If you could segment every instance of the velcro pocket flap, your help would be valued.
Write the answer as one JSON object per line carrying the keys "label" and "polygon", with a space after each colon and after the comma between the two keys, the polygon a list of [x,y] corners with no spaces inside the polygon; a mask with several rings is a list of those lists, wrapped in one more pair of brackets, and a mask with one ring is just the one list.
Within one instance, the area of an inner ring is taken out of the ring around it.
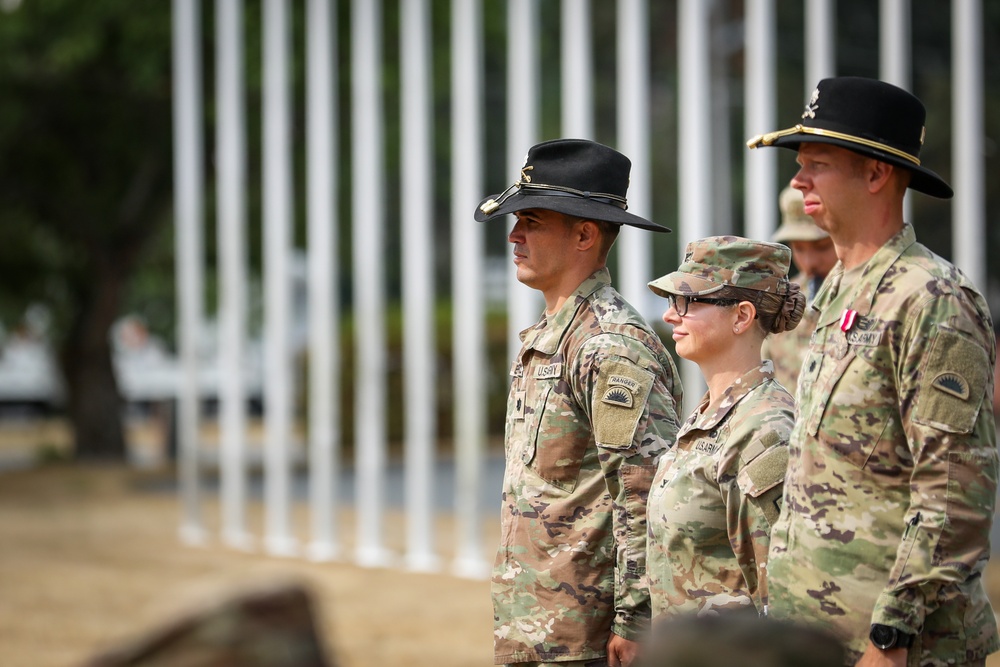
{"label": "velcro pocket flap", "polygon": [[646,405],[654,380],[653,373],[624,359],[607,359],[601,365],[596,382],[593,398],[592,413],[594,437],[599,446],[618,449],[629,447],[634,439],[638,423],[644,413]]}
{"label": "velcro pocket flap", "polygon": [[788,448],[785,444],[768,448],[744,466],[737,475],[737,483],[742,493],[755,499],[784,481],[785,473],[788,462]]}
{"label": "velcro pocket flap", "polygon": [[915,404],[913,419],[919,423],[953,433],[970,433],[975,426],[984,396],[990,370],[988,352],[976,341],[957,331],[939,328],[922,365],[920,388]]}

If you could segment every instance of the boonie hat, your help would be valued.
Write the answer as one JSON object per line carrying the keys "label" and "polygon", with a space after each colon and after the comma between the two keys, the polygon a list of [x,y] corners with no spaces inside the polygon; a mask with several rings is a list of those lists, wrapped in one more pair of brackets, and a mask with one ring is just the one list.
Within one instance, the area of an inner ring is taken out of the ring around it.
{"label": "boonie hat", "polygon": [[771,240],[777,243],[785,243],[803,241],[808,242],[822,240],[830,235],[817,226],[811,216],[805,215],[803,195],[799,190],[789,186],[782,190],[779,196],[779,206],[782,223],[772,236]]}
{"label": "boonie hat", "polygon": [[475,210],[475,220],[483,222],[508,214],[527,209],[545,209],[592,220],[623,224],[659,232],[670,232],[667,228],[627,212],[626,192],[628,188],[631,163],[626,156],[613,149],[593,141],[577,139],[560,139],[540,143],[530,148],[520,171],[519,180],[501,193],[486,198]]}
{"label": "boonie hat", "polygon": [[684,260],[677,270],[648,283],[649,288],[660,296],[666,297],[671,294],[698,296],[714,293],[728,286],[786,295],[789,289],[788,272],[790,264],[791,252],[789,248],[781,244],[758,241],[736,236],[713,236],[689,243],[686,247]]}
{"label": "boonie hat", "polygon": [[862,77],[837,77],[820,80],[805,108],[800,123],[790,128],[752,137],[747,143],[747,147],[776,146],[797,150],[801,143],[822,143],[835,145],[909,170],[912,174],[910,188],[938,198],[948,199],[953,196],[952,188],[936,173],[921,165],[919,153],[924,141],[926,111],[920,100],[910,93],[889,83]]}

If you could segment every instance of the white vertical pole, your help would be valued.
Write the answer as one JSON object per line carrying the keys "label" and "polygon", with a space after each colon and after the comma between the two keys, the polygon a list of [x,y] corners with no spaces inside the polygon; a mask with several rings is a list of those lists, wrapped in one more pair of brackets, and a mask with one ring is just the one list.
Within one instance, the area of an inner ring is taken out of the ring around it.
{"label": "white vertical pole", "polygon": [[246,157],[243,51],[243,0],[223,0],[215,3],[217,40],[216,77],[218,115],[217,130],[218,175],[217,228],[220,279],[219,314],[219,380],[221,471],[222,535],[224,543],[239,549],[251,549],[254,540],[246,529],[246,406],[244,365],[246,345]]}
{"label": "white vertical pole", "polygon": [[[678,239],[679,261],[683,259],[686,243],[710,235],[712,210],[710,173],[707,152],[703,150],[703,138],[709,135],[710,104],[709,71],[709,20],[711,4],[702,0],[680,0],[678,26],[679,58],[680,65],[678,98],[680,102],[679,117],[679,210]],[[704,392],[706,386],[697,366],[691,362],[681,359],[680,368],[685,397],[684,416],[690,413]]]}
{"label": "white vertical pole", "polygon": [[911,13],[909,0],[881,0],[879,5],[880,13],[879,21],[880,39],[879,45],[880,59],[880,79],[907,90],[911,89],[910,36]]}
{"label": "white vertical pole", "polygon": [[[747,0],[745,34],[746,47],[745,72],[745,91],[746,107],[744,132],[747,137],[769,131],[765,128],[775,127],[776,69],[775,53],[776,23],[773,0]],[[744,153],[746,161],[745,172],[745,237],[767,240],[774,229],[778,216],[777,151],[750,150]]]}
{"label": "white vertical pole", "polygon": [[[619,82],[618,99],[618,143],[621,150],[631,161],[630,181],[627,197],[630,212],[647,218],[651,217],[650,107],[649,100],[650,75],[647,0],[619,0],[617,7],[617,77]],[[617,281],[621,294],[638,310],[649,319],[655,319],[662,310],[661,305],[646,285],[653,277],[651,267],[652,243],[651,232],[623,225],[617,241],[620,277]]]}
{"label": "white vertical pole", "polygon": [[381,0],[353,0],[351,15],[352,120],[352,230],[354,287],[353,298],[357,388],[355,399],[354,446],[357,464],[357,563],[363,566],[379,567],[389,563],[392,557],[382,544],[386,455],[386,400],[385,303],[383,265],[384,214],[383,117],[381,90]]}
{"label": "white vertical pole", "polygon": [[263,7],[263,95],[263,162],[264,166],[263,195],[265,310],[265,355],[266,381],[265,385],[266,443],[265,478],[265,545],[269,554],[281,556],[295,555],[297,549],[290,522],[291,368],[292,363],[289,330],[292,295],[289,266],[292,241],[292,169],[290,136],[291,124],[289,77],[290,26],[288,0],[266,0]]}
{"label": "white vertical pole", "polygon": [[483,557],[480,512],[478,494],[482,478],[482,459],[485,438],[484,315],[482,303],[483,249],[483,226],[473,220],[473,213],[482,193],[481,159],[482,147],[481,49],[482,37],[481,0],[452,0],[452,116],[452,162],[453,166],[452,203],[452,287],[454,298],[453,328],[455,381],[456,505],[457,551],[453,569],[459,576],[480,577],[488,574],[488,566]]}
{"label": "white vertical pole", "polygon": [[411,569],[421,571],[436,570],[440,560],[435,554],[433,525],[434,509],[432,501],[434,486],[436,379],[435,319],[433,223],[433,127],[430,110],[430,8],[427,0],[409,0],[401,5],[401,34],[402,200],[403,276],[404,338],[406,511],[407,515],[406,564]]}
{"label": "white vertical pole", "polygon": [[312,560],[330,560],[339,554],[336,492],[339,488],[340,421],[340,364],[337,232],[339,228],[337,211],[338,191],[337,144],[336,47],[336,13],[329,0],[308,0],[306,29],[307,49],[306,131],[307,187],[309,338],[309,484],[312,527],[308,554]]}
{"label": "white vertical pole", "polygon": [[[880,12],[879,22],[880,34],[879,46],[880,52],[880,79],[906,90],[912,90],[911,69],[911,11],[910,0],[880,0],[879,8]],[[912,200],[908,190],[904,200],[904,220],[912,222]]]}
{"label": "white vertical pole", "polygon": [[[836,75],[836,51],[835,46],[836,24],[835,0],[806,0],[805,11],[806,52],[805,75],[805,96],[802,103],[808,100],[819,81]],[[756,130],[752,136],[768,130]]]}
{"label": "white vertical pole", "polygon": [[591,29],[591,0],[561,0],[561,7],[561,124],[563,137],[592,139],[594,135],[593,56]]}
{"label": "white vertical pole", "polygon": [[[528,149],[537,142],[539,99],[538,95],[539,81],[538,53],[537,0],[510,0],[508,7],[508,31],[507,108],[508,131],[505,179],[501,188],[506,188],[517,179]],[[512,261],[510,246],[505,243],[505,252],[508,300],[508,359],[514,359],[521,347],[519,333],[537,320],[542,309],[541,294],[519,282],[516,277],[516,267]]]}
{"label": "white vertical pole", "polygon": [[200,400],[198,350],[202,328],[203,306],[203,243],[202,238],[204,195],[201,75],[201,29],[199,0],[173,0],[172,56],[174,71],[173,125],[175,138],[174,177],[176,192],[176,273],[178,300],[178,335],[181,370],[177,403],[179,482],[182,503],[179,533],[182,540],[190,544],[206,543],[199,475],[198,442]]}
{"label": "white vertical pole", "polygon": [[[733,143],[730,115],[732,111],[729,70],[729,62],[734,51],[743,49],[743,43],[733,44],[730,27],[722,25],[710,30],[710,40],[712,54],[710,66],[711,78],[712,121],[713,132],[706,139],[715,158],[716,167],[713,171],[713,209],[711,215],[713,233],[724,235],[735,234],[736,230],[732,208],[733,196],[732,192],[733,180],[731,150]],[[742,129],[738,132],[742,135]]]}
{"label": "white vertical pole", "polygon": [[983,149],[984,122],[982,8],[981,0],[961,0],[952,3],[953,83],[954,87],[952,116],[953,148],[953,180],[955,195],[953,203],[953,242],[955,262],[982,291],[987,289],[986,245],[983,241],[986,236],[986,198]]}

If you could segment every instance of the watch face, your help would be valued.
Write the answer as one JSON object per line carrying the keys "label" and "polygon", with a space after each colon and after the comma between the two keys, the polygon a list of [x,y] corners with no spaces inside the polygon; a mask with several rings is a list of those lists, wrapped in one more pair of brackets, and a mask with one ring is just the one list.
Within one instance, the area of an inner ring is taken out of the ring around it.
{"label": "watch face", "polygon": [[871,627],[870,638],[873,644],[879,648],[884,650],[894,646],[897,639],[897,633],[896,629],[890,626],[876,624]]}

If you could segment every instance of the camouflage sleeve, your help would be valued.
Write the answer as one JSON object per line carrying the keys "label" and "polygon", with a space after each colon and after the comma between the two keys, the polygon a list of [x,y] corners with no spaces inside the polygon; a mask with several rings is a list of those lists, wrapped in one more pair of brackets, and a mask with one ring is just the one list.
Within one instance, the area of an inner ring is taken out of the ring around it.
{"label": "camouflage sleeve", "polygon": [[652,354],[641,343],[616,335],[592,337],[579,357],[581,366],[572,376],[580,381],[574,389],[579,403],[587,408],[611,504],[616,569],[614,633],[627,639],[638,640],[648,631],[650,612],[649,590],[646,575],[646,501],[659,458],[675,440],[678,426],[674,401],[668,386],[673,386],[673,378],[666,378],[667,369],[662,369]]}
{"label": "camouflage sleeve", "polygon": [[996,354],[991,322],[984,303],[976,296],[963,293],[959,287],[928,284],[929,296],[910,317],[895,363],[900,413],[913,461],[906,524],[887,586],[877,600],[871,622],[889,624],[916,634],[922,629],[925,616],[962,595],[960,588],[966,580],[981,573],[989,554],[989,535],[994,513],[997,484],[996,434],[992,411],[993,375]]}
{"label": "camouflage sleeve", "polygon": [[758,405],[748,414],[736,413],[730,416],[733,430],[725,446],[732,451],[722,458],[725,464],[718,472],[727,514],[726,520],[729,542],[758,612],[765,614],[768,605],[766,572],[771,529],[778,517],[785,473],[788,461],[788,441],[793,420],[790,400],[787,405]]}

